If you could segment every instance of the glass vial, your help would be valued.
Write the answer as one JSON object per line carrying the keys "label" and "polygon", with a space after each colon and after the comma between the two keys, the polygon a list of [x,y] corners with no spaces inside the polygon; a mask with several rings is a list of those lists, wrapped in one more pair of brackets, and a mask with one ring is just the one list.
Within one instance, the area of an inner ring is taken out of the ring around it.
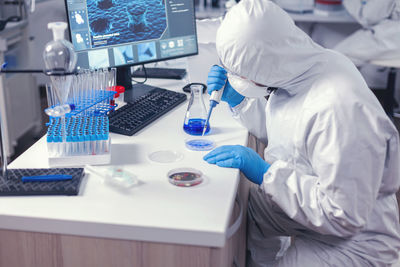
{"label": "glass vial", "polygon": [[[202,94],[203,86],[194,84],[190,86],[191,94],[188,106],[185,117],[183,128],[185,132],[191,135],[198,135],[198,136],[202,135],[207,116],[207,111],[203,99]],[[210,124],[208,123],[205,133],[206,135],[210,130]]]}

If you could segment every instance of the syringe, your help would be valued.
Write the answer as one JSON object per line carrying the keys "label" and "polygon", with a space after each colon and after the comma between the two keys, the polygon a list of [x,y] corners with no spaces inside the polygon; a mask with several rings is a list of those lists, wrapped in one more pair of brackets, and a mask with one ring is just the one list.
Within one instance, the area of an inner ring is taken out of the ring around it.
{"label": "syringe", "polygon": [[216,90],[211,93],[210,100],[210,106],[205,124],[203,129],[202,136],[205,134],[209,121],[213,108],[220,102],[223,92],[227,83],[228,79],[227,78],[224,85],[220,90]]}

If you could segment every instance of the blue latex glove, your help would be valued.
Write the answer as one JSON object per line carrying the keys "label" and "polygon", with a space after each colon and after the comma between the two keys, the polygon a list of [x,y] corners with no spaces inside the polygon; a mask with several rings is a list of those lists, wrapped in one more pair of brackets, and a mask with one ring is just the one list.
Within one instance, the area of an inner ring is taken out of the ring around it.
{"label": "blue latex glove", "polygon": [[236,168],[240,169],[249,180],[257,184],[261,184],[263,181],[263,177],[271,165],[265,161],[253,150],[247,147],[242,146],[238,145],[221,146],[215,149],[203,157],[204,160],[211,164],[215,164],[221,167]]}
{"label": "blue latex glove", "polygon": [[[227,79],[227,73],[225,69],[217,65],[213,65],[210,70],[208,74],[207,84],[207,88],[208,94],[210,94],[215,90],[219,90],[223,88]],[[229,81],[228,80],[222,96],[220,100],[227,102],[232,108],[240,103],[241,103],[244,98],[245,97],[240,94],[230,85]]]}

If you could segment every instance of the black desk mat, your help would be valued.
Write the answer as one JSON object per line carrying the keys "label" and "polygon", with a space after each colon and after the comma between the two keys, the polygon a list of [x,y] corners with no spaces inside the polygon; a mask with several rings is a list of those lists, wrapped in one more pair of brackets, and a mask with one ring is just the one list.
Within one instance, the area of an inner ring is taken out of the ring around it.
{"label": "black desk mat", "polygon": [[[84,168],[51,168],[49,169],[7,169],[7,179],[0,178],[0,196],[15,196],[38,195],[78,195],[80,186],[84,173]],[[22,182],[22,176],[51,175],[49,174],[61,174],[72,175],[72,179],[65,181],[43,182]]]}

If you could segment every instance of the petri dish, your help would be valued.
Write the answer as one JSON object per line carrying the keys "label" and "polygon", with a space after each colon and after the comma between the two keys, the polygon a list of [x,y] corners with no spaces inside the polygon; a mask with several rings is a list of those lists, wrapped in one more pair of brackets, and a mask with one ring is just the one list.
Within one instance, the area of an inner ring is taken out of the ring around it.
{"label": "petri dish", "polygon": [[190,187],[195,186],[203,182],[203,175],[201,171],[191,168],[178,168],[170,171],[167,174],[168,179],[171,184],[182,187]]}
{"label": "petri dish", "polygon": [[119,166],[112,166],[114,167],[109,167],[106,171],[105,182],[110,185],[125,188],[129,188],[133,186],[138,185],[138,180],[137,176],[124,168]]}
{"label": "petri dish", "polygon": [[197,151],[206,151],[211,150],[215,147],[215,143],[213,140],[205,138],[190,138],[192,139],[187,139],[185,142],[186,147],[190,150]]}
{"label": "petri dish", "polygon": [[109,167],[85,165],[85,169],[92,173],[94,173],[101,177],[105,184],[120,188],[127,189],[140,184],[140,182],[137,176],[122,166],[109,166]]}
{"label": "petri dish", "polygon": [[180,153],[176,151],[170,150],[159,150],[161,151],[156,151],[149,154],[148,157],[151,161],[159,163],[171,163],[179,161],[183,159],[183,154]]}

